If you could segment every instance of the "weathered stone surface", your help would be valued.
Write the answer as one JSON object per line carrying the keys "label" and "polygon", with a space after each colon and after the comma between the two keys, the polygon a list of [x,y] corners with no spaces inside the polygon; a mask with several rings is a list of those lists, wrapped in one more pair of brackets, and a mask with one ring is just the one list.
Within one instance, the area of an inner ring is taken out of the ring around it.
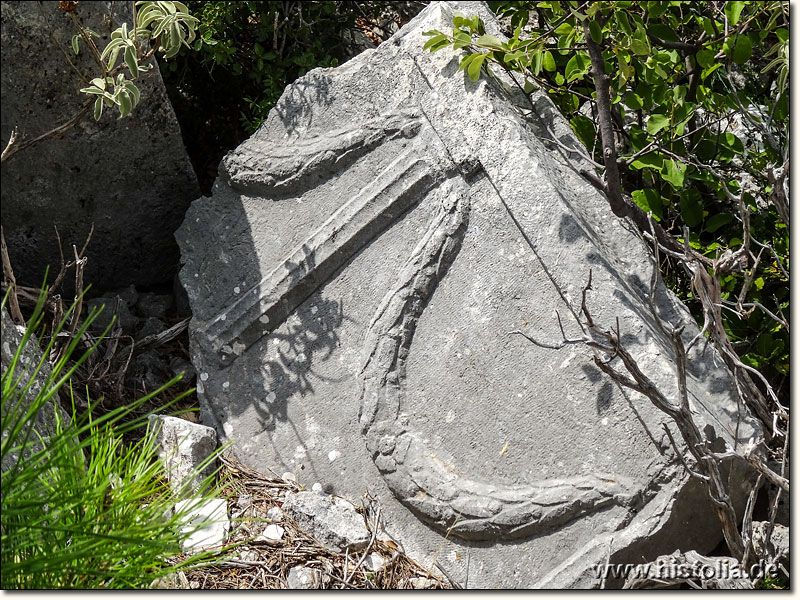
{"label": "weathered stone surface", "polygon": [[[223,160],[212,197],[195,201],[177,235],[185,264],[180,276],[195,313],[190,330],[203,421],[236,442],[236,452],[247,464],[296,473],[302,484],[320,481],[325,492],[357,499],[369,490],[382,503],[387,531],[426,567],[438,559],[455,579],[502,587],[587,587],[600,583],[593,565],[646,560],[680,548],[708,552],[719,540],[719,528],[703,489],[685,476],[660,425],[666,420],[643,397],[618,390],[592,363],[586,350],[573,346],[557,352],[539,348],[508,332],[517,328],[556,344],[562,337],[554,312],[559,311],[568,336],[580,331],[574,319],[591,269],[593,285],[588,301],[595,321],[619,330],[644,372],[671,396],[676,393],[671,344],[656,324],[648,302],[654,263],[646,244],[629,224],[614,217],[604,198],[578,174],[585,165],[569,160],[547,139],[555,134],[566,146],[579,144],[544,93],[533,94],[532,105],[507,78],[469,80],[457,71],[459,55],[423,52],[424,30],[450,28],[454,9],[483,16],[488,33],[500,34],[495,19],[481,2],[435,2],[386,43],[335,69],[317,69],[289,86],[262,129]],[[688,363],[690,402],[710,442],[728,448],[761,434],[750,415],[738,412],[733,382],[711,349],[695,349]],[[698,331],[687,309],[660,284],[653,299],[657,314],[672,325],[684,325],[687,343]],[[740,475],[731,493],[737,503],[744,499],[749,481]]]}
{"label": "weathered stone surface", "polygon": [[[10,376],[13,381],[20,381],[14,388],[18,391],[2,404],[2,419],[4,424],[8,423],[7,419],[14,415],[27,412],[48,383],[52,368],[46,360],[42,362],[42,354],[35,336],[31,336],[21,351],[13,373],[9,374],[9,369],[25,333],[24,328],[16,326],[5,309],[0,312],[0,327],[2,331],[2,342],[0,346],[0,369],[5,377]],[[70,418],[60,404],[57,391],[51,400],[45,402],[37,413],[34,422],[32,440],[36,434],[44,438],[56,432],[55,410],[59,411],[63,423],[68,423]],[[4,472],[16,463],[19,456],[17,452],[8,452],[0,466]],[[29,448],[30,452],[40,451],[41,446],[33,443]],[[4,425],[2,430],[3,441],[9,433]],[[20,393],[31,382],[28,392],[20,397]],[[42,365],[39,370],[40,361]]]}
{"label": "weathered stone surface", "polygon": [[194,492],[198,490],[204,480],[216,470],[215,460],[208,464],[201,470],[200,467],[217,448],[217,436],[213,428],[190,422],[180,418],[162,415],[151,415],[149,419],[151,428],[159,446],[159,458],[164,464],[167,478],[173,490],[180,494]]}
{"label": "weathered stone surface", "polygon": [[370,535],[365,525],[363,517],[357,513],[353,504],[342,498],[311,492],[299,492],[288,495],[282,507],[284,513],[293,518],[300,528],[312,535],[319,542],[334,552],[355,551],[363,549],[369,541]]}
{"label": "weathered stone surface", "polygon": [[[157,67],[140,78],[141,102],[130,117],[118,121],[116,111],[106,110],[98,123],[89,115],[58,140],[48,140],[9,159],[2,167],[2,221],[16,277],[21,284],[40,285],[48,264],[52,280],[61,263],[53,226],[58,227],[67,261],[72,258],[72,243],[81,248],[93,222],[95,227],[83,280],[103,290],[132,283],[146,285],[170,280],[180,257],[173,236],[190,201],[199,195],[199,186],[182,142],[179,127]],[[0,139],[4,148],[14,125],[30,140],[72,118],[87,98],[78,90],[86,85],[69,64],[64,53],[88,79],[97,75],[97,67],[85,46],[76,58],[69,43],[77,31],[68,14],[60,10],[58,2],[2,2],[1,115]],[[131,23],[131,2],[81,2],[75,13],[83,25],[103,35],[101,49],[111,32],[123,22]]]}

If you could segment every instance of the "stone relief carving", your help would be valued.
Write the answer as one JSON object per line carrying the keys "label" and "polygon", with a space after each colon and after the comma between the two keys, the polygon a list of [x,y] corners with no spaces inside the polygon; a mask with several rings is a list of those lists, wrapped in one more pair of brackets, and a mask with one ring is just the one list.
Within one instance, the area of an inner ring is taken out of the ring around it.
{"label": "stone relief carving", "polygon": [[498,485],[461,476],[456,467],[437,457],[400,419],[404,391],[405,365],[420,315],[458,253],[470,216],[469,180],[481,176],[479,163],[458,165],[450,159],[450,153],[420,111],[407,111],[383,116],[359,127],[293,141],[290,151],[239,155],[235,152],[224,161],[224,170],[233,188],[242,194],[275,197],[312,188],[320,179],[318,173],[341,169],[386,142],[401,137],[412,142],[361,192],[338,209],[270,273],[205,325],[202,333],[221,366],[228,365],[285,320],[300,303],[359,250],[406,211],[430,194],[437,209],[425,232],[372,319],[365,336],[363,365],[360,371],[360,424],[369,454],[395,496],[431,526],[461,538],[475,540],[519,538],[547,533],[574,519],[609,506],[630,504],[635,495],[632,484],[613,474],[546,479],[523,485]]}

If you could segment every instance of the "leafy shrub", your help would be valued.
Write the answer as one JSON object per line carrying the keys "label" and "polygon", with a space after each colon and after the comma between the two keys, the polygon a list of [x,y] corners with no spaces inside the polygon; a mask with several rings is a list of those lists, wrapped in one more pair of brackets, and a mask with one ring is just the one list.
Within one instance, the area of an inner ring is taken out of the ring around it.
{"label": "leafy shrub", "polygon": [[[454,18],[452,32],[430,31],[425,47],[434,53],[444,48],[465,49],[459,67],[475,82],[488,66],[508,72],[527,94],[537,88],[546,89],[586,149],[585,156],[600,169],[593,179],[606,192],[615,214],[632,214],[625,204],[638,206],[678,240],[703,256],[708,273],[721,279],[722,326],[744,364],[761,372],[784,401],[788,400],[789,301],[788,172],[789,163],[788,2],[747,2],[601,1],[588,3],[549,1],[490,1],[492,9],[510,24],[508,42],[486,34],[479,18],[460,14]],[[706,319],[692,277],[667,257],[661,268],[669,285],[691,307],[700,323]],[[592,68],[591,47],[602,61],[603,77],[597,80]],[[602,132],[604,113],[610,115],[607,136]]]}

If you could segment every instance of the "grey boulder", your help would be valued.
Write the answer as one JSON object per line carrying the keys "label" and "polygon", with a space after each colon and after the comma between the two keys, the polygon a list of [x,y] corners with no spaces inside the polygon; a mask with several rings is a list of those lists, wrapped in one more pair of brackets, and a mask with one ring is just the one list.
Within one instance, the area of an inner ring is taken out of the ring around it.
{"label": "grey boulder", "polygon": [[[199,196],[199,185],[183,144],[180,129],[154,59],[150,60],[154,68],[137,80],[142,100],[131,116],[118,121],[115,111],[107,109],[98,123],[90,113],[58,139],[50,139],[10,157],[2,166],[2,221],[12,263],[19,284],[40,286],[49,264],[51,281],[59,270],[60,258],[54,227],[58,228],[66,261],[73,259],[72,244],[81,249],[93,223],[94,229],[83,280],[104,291],[129,284],[148,285],[170,281],[180,258],[173,236],[191,200]],[[66,55],[80,72],[91,78],[100,74],[85,44],[77,57],[69,45],[77,30],[68,13],[59,9],[59,1],[37,2],[2,2],[0,124],[2,147],[6,145],[15,126],[28,141],[66,122],[77,113],[88,97],[78,91],[86,85],[69,64]],[[124,22],[133,23],[130,2],[79,2],[75,14],[82,24],[104,36],[98,42],[102,51],[112,31]]]}

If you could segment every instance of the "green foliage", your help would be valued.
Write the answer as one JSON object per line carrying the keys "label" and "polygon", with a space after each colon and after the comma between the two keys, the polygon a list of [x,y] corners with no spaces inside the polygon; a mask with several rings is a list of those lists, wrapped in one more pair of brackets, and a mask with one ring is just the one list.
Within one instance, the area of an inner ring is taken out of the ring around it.
{"label": "green foliage", "polygon": [[[183,3],[172,1],[140,1],[135,3],[136,26],[129,32],[127,22],[111,33],[111,40],[99,55],[93,39],[100,35],[79,25],[81,31],[72,38],[72,48],[76,55],[80,50],[79,41],[83,40],[90,45],[94,55],[103,71],[103,76],[91,79],[91,85],[80,90],[84,93],[97,96],[94,106],[94,120],[101,119],[104,106],[116,106],[120,114],[120,119],[129,115],[141,99],[141,93],[133,81],[139,77],[140,72],[149,71],[153,66],[145,63],[157,49],[161,50],[165,59],[173,58],[184,45],[187,49],[196,37],[195,30],[198,20],[189,14],[188,9]],[[124,66],[130,75],[130,80],[116,62],[122,53]]]}
{"label": "green foliage", "polygon": [[[456,14],[451,32],[429,31],[425,47],[434,53],[448,47],[466,50],[459,67],[475,82],[485,66],[492,65],[509,73],[526,93],[538,88],[545,90],[568,120],[591,158],[603,164],[602,146],[594,120],[596,91],[587,44],[597,44],[602,52],[619,155],[622,191],[683,243],[684,228],[689,228],[688,245],[712,259],[743,246],[743,223],[749,222],[755,246],[747,269],[722,274],[724,326],[743,360],[764,373],[777,389],[788,375],[788,225],[776,199],[775,172],[788,168],[789,109],[788,88],[788,2],[727,2],[721,11],[713,3],[666,1],[631,2],[604,0],[581,5],[575,1],[490,1],[497,15],[509,18],[512,30],[507,42],[487,35],[479,18]],[[669,284],[695,309],[699,321],[703,316],[685,274],[673,272]],[[780,394],[788,396],[787,385]]]}
{"label": "green foliage", "polygon": [[[34,342],[33,333],[42,330],[46,292],[43,292],[15,355],[2,375],[2,514],[2,585],[3,589],[102,588],[147,588],[154,579],[209,559],[209,553],[200,554],[172,566],[164,559],[181,553],[182,542],[192,531],[181,532],[189,510],[167,516],[176,499],[164,477],[154,436],[147,434],[138,443],[125,447],[122,435],[146,425],[149,413],[137,416],[144,404],[174,382],[145,397],[98,417],[96,402],[79,416],[73,398],[71,418],[66,423],[57,407],[59,394],[72,397],[70,380],[75,370],[98,346],[91,347],[70,366],[70,357],[74,355],[79,341],[99,311],[92,313],[72,338],[67,351],[47,376],[37,392],[35,382],[60,332],[74,311],[74,305],[62,319],[37,366],[21,364],[22,349]],[[50,430],[42,430],[41,412],[53,410]],[[213,478],[207,478],[198,494],[211,493]]]}

